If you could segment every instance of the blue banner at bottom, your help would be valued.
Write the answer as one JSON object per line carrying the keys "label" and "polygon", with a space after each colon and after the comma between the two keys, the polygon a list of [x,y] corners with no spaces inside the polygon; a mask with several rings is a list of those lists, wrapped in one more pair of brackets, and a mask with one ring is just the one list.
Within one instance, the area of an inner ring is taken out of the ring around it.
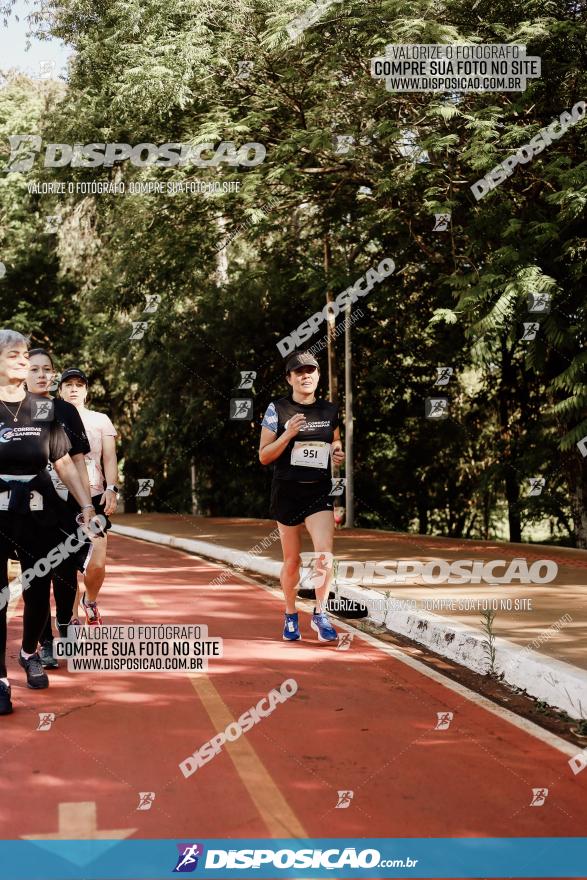
{"label": "blue banner at bottom", "polygon": [[36,840],[0,841],[1,880],[160,880],[168,880],[182,873],[197,878],[306,878],[437,878],[546,878],[585,877],[587,873],[587,838],[496,838],[302,839],[84,840]]}

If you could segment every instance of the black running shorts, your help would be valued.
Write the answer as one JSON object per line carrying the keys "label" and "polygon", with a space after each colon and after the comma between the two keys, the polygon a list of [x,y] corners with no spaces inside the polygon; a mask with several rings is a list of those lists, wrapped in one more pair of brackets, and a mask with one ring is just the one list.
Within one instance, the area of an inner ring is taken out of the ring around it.
{"label": "black running shorts", "polygon": [[103,495],[99,494],[92,497],[92,501],[96,514],[100,514],[105,517],[106,521],[106,525],[104,527],[104,532],[110,529],[112,524],[109,518],[105,515],[104,510],[105,510],[104,505],[100,504],[100,499]]}
{"label": "black running shorts", "polygon": [[324,510],[333,511],[334,507],[334,497],[329,495],[332,489],[331,479],[305,483],[291,480],[274,479],[272,484],[271,497],[271,516],[283,525],[292,526],[300,525],[308,516]]}

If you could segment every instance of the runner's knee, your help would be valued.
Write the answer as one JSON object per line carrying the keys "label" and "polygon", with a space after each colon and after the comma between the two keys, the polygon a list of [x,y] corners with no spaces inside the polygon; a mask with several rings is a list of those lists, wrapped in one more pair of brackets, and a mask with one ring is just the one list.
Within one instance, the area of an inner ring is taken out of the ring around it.
{"label": "runner's knee", "polygon": [[301,558],[299,554],[285,556],[283,566],[285,571],[290,574],[294,574],[297,573],[301,565]]}
{"label": "runner's knee", "polygon": [[107,550],[106,538],[94,538],[92,541],[93,546],[90,560],[88,564],[88,569],[90,568],[101,567],[105,565]]}

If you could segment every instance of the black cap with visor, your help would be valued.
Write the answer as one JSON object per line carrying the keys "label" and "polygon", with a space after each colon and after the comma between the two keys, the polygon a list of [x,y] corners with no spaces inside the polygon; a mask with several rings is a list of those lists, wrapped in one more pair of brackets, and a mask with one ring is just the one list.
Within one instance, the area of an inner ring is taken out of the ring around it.
{"label": "black cap with visor", "polygon": [[319,370],[319,364],[313,355],[308,352],[299,352],[291,355],[287,360],[285,366],[286,373],[288,373],[304,366],[312,366]]}
{"label": "black cap with visor", "polygon": [[72,378],[76,378],[80,379],[87,385],[89,384],[88,379],[85,373],[82,370],[75,368],[64,370],[61,376],[59,384],[62,385],[66,381]]}

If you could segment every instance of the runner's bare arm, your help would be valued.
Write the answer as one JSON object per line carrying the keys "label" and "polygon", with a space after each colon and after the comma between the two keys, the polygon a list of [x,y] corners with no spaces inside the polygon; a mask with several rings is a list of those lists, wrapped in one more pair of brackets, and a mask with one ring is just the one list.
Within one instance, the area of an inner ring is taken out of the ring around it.
{"label": "runner's bare arm", "polygon": [[[103,435],[102,442],[102,457],[104,473],[107,485],[116,485],[118,481],[118,466],[117,462],[115,437],[107,435]],[[106,489],[101,498],[100,503],[104,505],[106,515],[109,516],[115,513],[117,505],[117,498],[116,493]]]}
{"label": "runner's bare arm", "polygon": [[298,434],[301,427],[306,421],[305,417],[301,414],[296,414],[288,421],[286,429],[280,437],[276,439],[276,433],[265,427],[262,427],[261,434],[259,452],[259,459],[262,465],[268,465],[279,457],[292,439]]}
{"label": "runner's bare arm", "polygon": [[74,463],[68,453],[52,463],[58,475],[61,480],[72,494],[82,509],[85,521],[88,522],[94,514],[94,510],[89,493],[84,486]]}
{"label": "runner's bare arm", "polygon": [[345,455],[343,448],[342,442],[340,436],[340,432],[339,428],[336,428],[333,435],[332,450],[332,459],[334,464],[340,464],[344,461]]}
{"label": "runner's bare arm", "polygon": [[85,457],[83,453],[80,453],[70,456],[77,470],[83,487],[88,496],[91,498],[91,490],[88,477],[88,471],[85,462]]}

